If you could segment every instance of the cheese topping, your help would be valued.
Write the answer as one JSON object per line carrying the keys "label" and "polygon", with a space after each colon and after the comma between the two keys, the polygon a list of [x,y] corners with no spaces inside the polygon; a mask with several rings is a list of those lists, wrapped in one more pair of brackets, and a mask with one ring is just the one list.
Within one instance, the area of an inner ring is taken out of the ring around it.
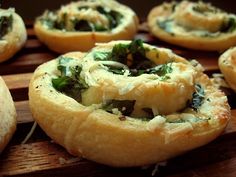
{"label": "cheese topping", "polygon": [[[157,54],[163,53],[164,50],[156,48],[154,51],[152,46],[145,45],[147,56],[154,56],[154,58],[147,58],[151,61],[158,61],[154,64],[161,66],[164,66],[171,71],[168,73],[155,73],[155,66],[152,72],[148,73],[145,73],[146,71],[140,75],[132,76],[132,69],[129,70],[128,66],[118,62],[115,66],[116,68],[124,71],[118,74],[111,69],[107,62],[112,62],[114,67],[114,61],[98,61],[94,60],[94,54],[99,51],[102,51],[101,47],[105,48],[103,50],[107,52],[112,50],[111,46],[102,44],[103,45],[93,49],[83,60],[82,65],[82,70],[81,74],[84,78],[89,87],[83,94],[82,104],[87,105],[102,103],[112,99],[121,100],[135,100],[134,111],[132,112],[132,116],[137,117],[147,116],[143,108],[150,108],[155,115],[160,114],[166,114],[177,111],[184,108],[186,104],[192,97],[194,89],[195,78],[199,72],[193,68],[192,65],[175,61],[175,57],[177,58],[173,53],[169,52],[170,57],[160,61]],[[134,62],[138,58],[133,58]]]}

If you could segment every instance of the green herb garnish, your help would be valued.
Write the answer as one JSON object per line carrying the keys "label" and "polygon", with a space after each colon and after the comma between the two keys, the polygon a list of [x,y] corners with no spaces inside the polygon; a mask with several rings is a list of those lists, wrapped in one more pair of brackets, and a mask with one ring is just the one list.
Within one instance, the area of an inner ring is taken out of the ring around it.
{"label": "green herb garnish", "polygon": [[88,88],[88,86],[83,78],[80,77],[80,75],[82,68],[79,66],[78,65],[73,67],[68,66],[68,63],[72,60],[74,60],[72,58],[62,57],[60,57],[58,61],[59,61],[57,69],[60,71],[60,76],[57,78],[52,79],[52,84],[55,89],[66,94],[67,95],[73,98],[79,102],[81,102],[81,95],[82,91]]}
{"label": "green herb garnish", "polygon": [[[123,64],[127,65],[131,68],[142,69],[146,69],[155,66],[155,64],[146,57],[146,50],[143,45],[143,41],[140,39],[138,39],[133,41],[129,44],[116,44],[113,48],[111,52],[95,52],[94,55],[94,59],[97,61],[104,61],[102,60],[114,61],[119,62]],[[131,55],[133,60],[131,65],[130,66],[129,63],[128,56]]]}
{"label": "green herb garnish", "polygon": [[192,101],[190,103],[190,107],[194,109],[196,111],[197,111],[199,107],[203,104],[205,97],[205,92],[203,87],[199,84],[195,84],[195,91],[192,96]]}
{"label": "green herb garnish", "polygon": [[121,21],[121,20],[123,17],[123,15],[116,11],[112,10],[108,10],[102,7],[103,6],[99,6],[95,8],[97,9],[96,10],[100,13],[106,16],[109,21],[109,30],[110,30],[118,26],[118,25]]}
{"label": "green herb garnish", "polygon": [[133,112],[134,108],[135,100],[111,100],[107,101],[104,105],[103,103],[102,109],[108,112],[113,113],[113,111],[116,107],[122,114],[123,115],[128,116]]}
{"label": "green herb garnish", "polygon": [[110,54],[110,52],[95,52],[93,55],[95,61],[104,61],[108,59]]}
{"label": "green herb garnish", "polygon": [[235,31],[236,27],[236,19],[232,17],[230,17],[227,21],[227,22],[222,25],[220,32],[225,32],[223,33],[231,32]]}
{"label": "green herb garnish", "polygon": [[169,64],[164,64],[156,66],[157,67],[149,68],[144,70],[140,70],[134,69],[130,70],[132,76],[138,76],[142,74],[156,74],[161,77],[162,77],[161,80],[163,81],[169,79],[169,77],[165,75],[172,72],[173,71],[172,64],[171,62],[171,64],[167,65]]}
{"label": "green herb garnish", "polygon": [[13,16],[11,15],[9,16],[1,16],[0,19],[0,39],[4,36],[12,29],[13,21]]}
{"label": "green herb garnish", "polygon": [[[155,66],[156,64],[148,59],[146,55],[147,48],[146,50],[143,44],[143,41],[139,39],[133,41],[129,44],[116,44],[113,48],[111,52],[94,52],[93,56],[95,61],[115,61],[123,64],[128,66],[129,68],[130,76],[138,76],[144,74],[156,74],[160,76],[163,76],[162,80],[164,80],[168,79],[168,77],[164,77],[166,74],[171,73],[173,69],[172,68],[171,63],[170,65],[166,64]],[[125,71],[123,67],[116,68],[112,67],[108,69],[115,74],[124,74]],[[132,61],[128,60],[128,56],[132,56]]]}

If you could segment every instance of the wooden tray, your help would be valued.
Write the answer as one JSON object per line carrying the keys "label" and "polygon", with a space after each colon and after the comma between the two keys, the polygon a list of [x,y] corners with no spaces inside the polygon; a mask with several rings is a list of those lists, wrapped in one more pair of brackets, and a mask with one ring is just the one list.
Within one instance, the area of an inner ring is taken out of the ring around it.
{"label": "wooden tray", "polygon": [[[28,84],[33,72],[37,66],[58,56],[58,54],[52,52],[39,42],[35,35],[31,24],[27,24],[28,39],[26,45],[14,58],[4,63],[0,64],[0,74],[6,82],[12,94],[16,107],[18,116],[17,117],[18,125],[17,130],[12,140],[0,157],[0,176],[51,176],[56,177],[67,176],[77,176],[81,177],[90,176],[105,176],[110,177],[121,176],[134,176],[138,177],[149,176],[162,176],[177,177],[186,176],[190,177],[217,176],[231,177],[236,176],[236,108],[234,101],[235,96],[231,90],[229,93],[229,101],[232,108],[232,119],[224,133],[213,142],[205,146],[173,159],[169,160],[166,164],[152,165],[147,167],[131,168],[113,168],[102,165],[80,158],[74,157],[67,153],[63,148],[56,144],[38,127],[28,142],[22,145],[21,142],[29,131],[33,123],[33,119],[29,110],[28,103]],[[196,58],[205,68],[208,75],[215,72],[219,72],[217,62],[219,55],[217,52],[207,52],[193,51],[170,45],[160,41],[149,35],[146,30],[145,25],[141,25],[139,32],[135,38],[140,38],[147,42],[158,46],[171,48],[178,54],[190,59]]]}

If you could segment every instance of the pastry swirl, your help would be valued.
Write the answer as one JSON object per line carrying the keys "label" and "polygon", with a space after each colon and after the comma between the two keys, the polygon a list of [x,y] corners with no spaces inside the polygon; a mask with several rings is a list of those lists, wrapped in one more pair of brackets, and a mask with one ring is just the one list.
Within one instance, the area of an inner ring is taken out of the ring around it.
{"label": "pastry swirl", "polygon": [[133,38],[137,30],[138,24],[138,19],[136,15],[133,10],[128,7],[117,2],[113,0],[108,1],[106,0],[89,0],[85,1],[72,2],[62,7],[58,10],[54,12],[50,11],[45,11],[45,13],[36,20],[34,27],[36,34],[41,41],[47,45],[50,49],[59,53],[63,53],[73,51],[87,51],[93,47],[98,42],[107,42],[113,40],[119,40],[123,39],[125,40]]}
{"label": "pastry swirl", "polygon": [[216,138],[224,129],[230,117],[230,109],[225,95],[213,85],[207,76],[202,73],[202,67],[196,62],[191,63],[167,49],[159,48],[147,44],[143,44],[141,40],[131,41],[121,41],[99,44],[88,53],[82,53],[76,52],[63,55],[57,59],[41,65],[35,72],[29,85],[29,101],[33,116],[38,123],[52,139],[67,149],[71,154],[80,155],[91,160],[108,165],[124,167],[145,165],[165,160],[197,147],[201,146]]}
{"label": "pastry swirl", "polygon": [[220,57],[218,63],[219,63],[219,67],[224,76],[224,77],[231,88],[235,91],[236,91],[236,68],[235,70],[236,64],[236,47],[232,47],[223,53]]}
{"label": "pastry swirl", "polygon": [[1,152],[10,140],[12,136],[16,129],[16,112],[13,100],[12,99],[11,95],[3,79],[0,76],[0,152]]}
{"label": "pastry swirl", "polygon": [[15,13],[14,9],[9,8],[11,9],[0,9],[0,62],[2,62],[9,59],[17,52],[22,48],[26,40],[27,36],[25,27],[24,23],[22,19],[19,15]]}
{"label": "pastry swirl", "polygon": [[227,49],[232,46],[236,44],[236,15],[227,13],[215,7],[208,3],[200,2],[181,1],[181,2],[164,3],[161,5],[153,8],[150,12],[148,16],[148,25],[151,33],[162,40],[170,43],[188,48],[212,51],[219,51]]}

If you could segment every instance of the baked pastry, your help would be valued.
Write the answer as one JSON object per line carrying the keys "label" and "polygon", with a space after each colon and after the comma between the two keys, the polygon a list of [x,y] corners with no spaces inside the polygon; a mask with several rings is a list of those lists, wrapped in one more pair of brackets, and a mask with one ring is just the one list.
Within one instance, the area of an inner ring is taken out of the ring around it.
{"label": "baked pastry", "polygon": [[215,7],[208,3],[201,1],[196,2],[186,1],[182,1],[180,2],[176,2],[164,3],[158,6],[153,8],[150,12],[148,16],[148,25],[151,33],[162,40],[172,44],[182,46],[187,48],[204,50],[213,51],[219,51],[227,49],[232,46],[236,45],[236,15],[227,13]]}
{"label": "baked pastry", "polygon": [[9,59],[17,52],[22,48],[26,40],[27,36],[27,35],[24,23],[22,19],[19,15],[15,13],[14,9],[10,8],[11,9],[0,9],[0,62],[2,62]]}
{"label": "baked pastry", "polygon": [[2,78],[0,76],[0,152],[2,152],[2,151],[7,144],[11,138],[16,129],[16,112],[14,104],[10,93]]}
{"label": "baked pastry", "polygon": [[115,41],[98,45],[87,54],[76,52],[63,55],[56,59],[39,66],[34,73],[29,86],[29,102],[33,117],[45,132],[55,141],[67,149],[71,154],[80,155],[94,161],[112,166],[124,167],[145,165],[162,161],[203,145],[216,138],[224,129],[230,117],[230,110],[226,97],[223,92],[215,88],[207,76],[202,73],[202,67],[196,62],[190,62],[166,49],[145,44],[140,40],[133,41]]}
{"label": "baked pastry", "polygon": [[236,47],[233,47],[224,52],[220,57],[218,63],[219,63],[219,67],[224,76],[225,79],[231,88],[235,91],[236,91],[236,69],[235,71],[236,65]]}
{"label": "baked pastry", "polygon": [[98,42],[107,42],[113,40],[122,40],[132,39],[136,33],[138,26],[138,19],[136,15],[133,10],[126,6],[119,3],[114,0],[88,0],[84,1],[72,2],[62,7],[58,10],[54,12],[50,11],[47,11],[41,16],[36,20],[34,27],[36,34],[41,41],[47,45],[50,49],[59,53],[63,53],[73,51],[87,51],[93,47]]}

